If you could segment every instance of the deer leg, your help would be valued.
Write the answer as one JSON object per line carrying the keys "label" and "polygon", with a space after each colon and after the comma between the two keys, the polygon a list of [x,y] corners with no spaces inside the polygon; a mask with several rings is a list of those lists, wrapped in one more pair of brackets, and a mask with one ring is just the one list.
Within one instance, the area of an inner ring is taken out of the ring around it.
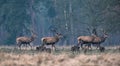
{"label": "deer leg", "polygon": [[45,43],[44,45],[43,43],[41,47],[44,47]]}
{"label": "deer leg", "polygon": [[27,44],[25,44],[26,48],[27,50]]}
{"label": "deer leg", "polygon": [[44,41],[41,47],[45,47],[44,46],[46,43]]}
{"label": "deer leg", "polygon": [[32,47],[29,42],[28,44],[31,48],[32,50]]}
{"label": "deer leg", "polygon": [[56,50],[56,48],[54,44],[52,44],[52,49],[55,50]]}
{"label": "deer leg", "polygon": [[84,50],[83,48],[85,55],[86,53],[87,52],[89,48],[88,44],[85,44]]}
{"label": "deer leg", "polygon": [[80,44],[80,41],[79,40],[77,46],[81,45]]}
{"label": "deer leg", "polygon": [[98,44],[96,48],[97,50],[98,48]]}
{"label": "deer leg", "polygon": [[19,41],[16,45],[16,48],[20,49],[21,45],[21,43]]}
{"label": "deer leg", "polygon": [[82,41],[78,41],[78,42],[77,46],[81,45],[83,42]]}
{"label": "deer leg", "polygon": [[81,43],[81,47],[83,50],[83,43]]}
{"label": "deer leg", "polygon": [[18,49],[19,48],[19,44],[17,43],[15,47],[16,48]]}
{"label": "deer leg", "polygon": [[21,51],[21,45],[23,44],[19,44],[19,47]]}
{"label": "deer leg", "polygon": [[97,48],[96,48],[97,50],[100,46],[100,44],[97,44]]}
{"label": "deer leg", "polygon": [[88,48],[91,49],[92,49],[91,46],[91,44],[88,44]]}
{"label": "deer leg", "polygon": [[78,43],[80,44],[82,49],[83,49],[83,42],[82,41]]}

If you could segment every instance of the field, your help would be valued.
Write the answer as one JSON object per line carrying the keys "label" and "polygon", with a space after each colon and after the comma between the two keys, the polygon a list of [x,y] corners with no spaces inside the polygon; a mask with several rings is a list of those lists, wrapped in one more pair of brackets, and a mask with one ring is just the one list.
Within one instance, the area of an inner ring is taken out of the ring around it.
{"label": "field", "polygon": [[59,48],[55,51],[51,52],[53,53],[40,52],[35,50],[35,48],[31,50],[29,49],[21,49],[23,50],[14,49],[13,47],[9,47],[3,46],[1,47],[0,48],[0,66],[120,66],[120,49],[114,48],[115,47],[109,48],[108,48],[104,51],[106,52],[100,52],[97,50],[88,51],[85,55],[83,52],[84,51],[77,52],[75,53],[71,52],[69,47]]}

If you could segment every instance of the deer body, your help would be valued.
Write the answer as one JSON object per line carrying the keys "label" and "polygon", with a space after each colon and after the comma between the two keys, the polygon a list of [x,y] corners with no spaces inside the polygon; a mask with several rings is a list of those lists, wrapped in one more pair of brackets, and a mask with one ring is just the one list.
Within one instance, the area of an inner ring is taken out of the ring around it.
{"label": "deer body", "polygon": [[81,36],[77,38],[78,42],[78,45],[81,44],[81,48],[84,48],[82,47],[83,45],[84,44],[88,44],[88,45],[91,49],[91,43],[93,42],[94,38],[94,36]]}
{"label": "deer body", "polygon": [[60,39],[56,36],[57,37],[45,37],[41,39],[43,42],[44,43],[47,45],[54,44],[58,42],[59,40]]}
{"label": "deer body", "polygon": [[57,48],[55,46],[55,42],[56,44],[59,40],[61,36],[61,34],[56,34],[56,36],[52,37],[43,37],[41,40],[42,44],[43,42],[42,46],[47,45],[52,45],[52,47]]}
{"label": "deer body", "polygon": [[99,45],[104,42],[106,40],[107,36],[105,33],[102,37],[94,36],[82,36],[78,37],[78,44],[81,44],[81,48],[83,48],[82,45],[84,44],[88,44],[88,45],[91,49],[91,44],[97,44],[97,48],[101,46]]}
{"label": "deer body", "polygon": [[[81,36],[76,39],[78,39],[78,43],[80,43],[82,40],[84,43],[89,43],[93,41],[94,39],[94,37],[92,36]],[[84,41],[85,41],[86,42],[84,42]]]}
{"label": "deer body", "polygon": [[32,40],[33,42],[36,37],[36,35],[32,35],[31,37],[27,37],[23,36],[24,37],[18,37],[16,40],[16,42],[20,49],[21,49],[21,45],[27,45],[25,46],[29,45],[32,49],[32,46],[29,44],[32,42]]}

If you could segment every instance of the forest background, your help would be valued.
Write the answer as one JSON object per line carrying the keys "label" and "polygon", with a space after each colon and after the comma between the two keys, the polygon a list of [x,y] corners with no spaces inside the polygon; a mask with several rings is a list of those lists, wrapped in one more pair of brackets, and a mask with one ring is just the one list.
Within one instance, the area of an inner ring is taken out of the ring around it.
{"label": "forest background", "polygon": [[20,36],[31,36],[31,32],[30,29],[34,29],[34,30],[37,34],[38,38],[34,41],[34,45],[40,45],[41,43],[41,38],[47,36],[53,36],[54,34],[53,30],[55,30],[63,35],[63,37],[58,44],[59,45],[70,45],[77,44],[77,37],[83,35],[90,35],[92,34],[88,31],[88,27],[90,31],[94,28],[96,28],[98,35],[101,36],[102,34],[102,32],[103,28],[109,35],[109,36],[104,44],[101,45],[107,45],[105,46],[119,45],[120,43],[120,0],[0,0],[0,45],[15,45],[16,43],[16,38]]}

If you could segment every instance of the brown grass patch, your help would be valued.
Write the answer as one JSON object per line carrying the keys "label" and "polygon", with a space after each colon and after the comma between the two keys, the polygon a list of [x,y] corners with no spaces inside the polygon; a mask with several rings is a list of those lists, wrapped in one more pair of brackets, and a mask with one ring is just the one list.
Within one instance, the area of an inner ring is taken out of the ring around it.
{"label": "brown grass patch", "polygon": [[108,65],[113,66],[120,66],[120,62],[119,64],[120,60],[120,55],[118,54],[108,54],[92,55],[87,55],[81,54],[76,56],[72,58],[67,54],[63,54],[57,55],[45,53],[40,53],[32,55],[24,54],[20,54],[0,53],[0,62],[1,66],[110,66]]}

